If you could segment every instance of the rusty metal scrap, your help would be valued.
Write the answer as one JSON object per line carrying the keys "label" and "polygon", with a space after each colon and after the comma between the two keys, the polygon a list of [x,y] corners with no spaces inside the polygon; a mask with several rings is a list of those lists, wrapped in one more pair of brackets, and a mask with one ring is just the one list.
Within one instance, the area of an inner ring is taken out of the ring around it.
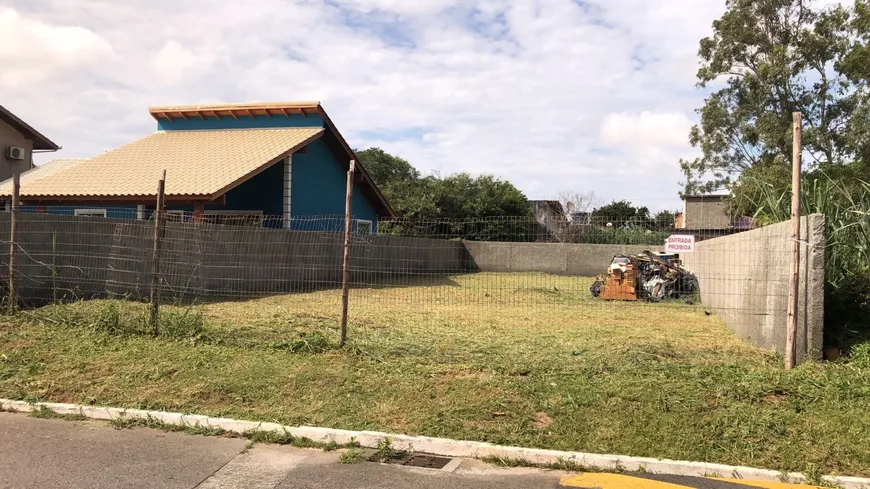
{"label": "rusty metal scrap", "polygon": [[613,258],[606,275],[597,277],[590,289],[593,296],[608,300],[647,300],[654,301],[692,297],[698,290],[698,281],[694,274],[683,266],[678,255],[674,255],[645,251],[636,255],[618,255]]}

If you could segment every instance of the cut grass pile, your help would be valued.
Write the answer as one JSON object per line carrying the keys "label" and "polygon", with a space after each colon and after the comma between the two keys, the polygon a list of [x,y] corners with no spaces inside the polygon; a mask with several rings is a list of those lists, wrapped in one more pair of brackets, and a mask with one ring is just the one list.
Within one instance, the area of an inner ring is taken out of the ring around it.
{"label": "cut grass pile", "polygon": [[869,476],[870,467],[870,348],[856,347],[850,359],[826,365],[807,364],[789,373],[781,369],[781,358],[747,344],[728,332],[719,319],[692,305],[601,302],[587,297],[590,280],[534,274],[473,274],[402,288],[352,290],[348,348],[340,351],[335,343],[339,293],[326,291],[189,307],[164,307],[160,336],[152,338],[142,319],[146,306],[122,301],[92,301],[48,307],[7,319],[0,332],[0,397],[166,410],[282,423],[427,435],[532,447],[704,461],[790,470]]}

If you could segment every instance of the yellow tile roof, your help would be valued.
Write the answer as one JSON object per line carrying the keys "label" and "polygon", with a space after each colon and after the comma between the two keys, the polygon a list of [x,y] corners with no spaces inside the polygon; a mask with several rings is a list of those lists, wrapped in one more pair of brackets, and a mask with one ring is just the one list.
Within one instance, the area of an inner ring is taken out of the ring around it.
{"label": "yellow tile roof", "polygon": [[[47,200],[54,197],[114,198],[156,196],[157,182],[163,170],[167,172],[165,191],[168,199],[193,198],[214,199],[284,156],[303,147],[321,136],[325,130],[321,127],[292,128],[177,131],[159,132],[93,158],[72,163],[68,161],[53,164],[53,168],[37,168],[29,178],[22,174],[21,197],[39,197]],[[0,183],[0,195],[12,195],[11,181]]]}
{"label": "yellow tile roof", "polygon": [[[22,185],[27,184],[54,173],[77,165],[88,160],[85,158],[57,158],[26,171],[21,174],[20,181]],[[5,189],[6,184],[0,184],[0,188]],[[11,194],[11,183],[8,183],[10,190]]]}

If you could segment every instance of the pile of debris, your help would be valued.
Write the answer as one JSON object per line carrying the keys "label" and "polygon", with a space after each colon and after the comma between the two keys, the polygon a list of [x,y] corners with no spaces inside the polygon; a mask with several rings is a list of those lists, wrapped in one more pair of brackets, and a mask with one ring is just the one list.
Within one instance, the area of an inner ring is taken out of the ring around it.
{"label": "pile of debris", "polygon": [[607,300],[643,300],[658,301],[666,299],[674,299],[689,298],[698,292],[698,279],[684,267],[677,254],[656,253],[645,251],[637,255],[619,255],[614,257],[605,277],[600,275],[590,288],[592,295]]}

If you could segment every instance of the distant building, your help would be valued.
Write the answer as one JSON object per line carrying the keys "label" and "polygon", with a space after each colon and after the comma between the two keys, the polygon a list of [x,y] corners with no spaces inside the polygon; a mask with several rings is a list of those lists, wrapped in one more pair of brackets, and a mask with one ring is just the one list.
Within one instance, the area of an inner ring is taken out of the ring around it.
{"label": "distant building", "polygon": [[705,229],[727,229],[731,228],[732,222],[729,206],[726,200],[729,195],[688,195],[683,198],[684,208],[682,214],[682,224],[681,228],[702,230]]}
{"label": "distant building", "polygon": [[727,201],[729,195],[688,195],[683,198],[683,211],[675,214],[675,228],[680,229],[703,230],[723,230],[727,229],[742,230],[747,230],[754,227],[753,218],[746,216],[733,216]]}
{"label": "distant building", "polygon": [[568,213],[568,221],[573,225],[586,225],[591,223],[592,219],[592,213],[584,211],[579,211],[575,212]]}
{"label": "distant building", "polygon": [[44,136],[29,125],[0,105],[0,157],[0,181],[11,178],[14,173],[21,173],[34,168],[32,157],[33,151],[50,152],[57,151],[60,147]]}
{"label": "distant building", "polygon": [[755,227],[753,218],[749,216],[741,216],[733,219],[732,226],[734,229],[745,230],[753,229]]}

